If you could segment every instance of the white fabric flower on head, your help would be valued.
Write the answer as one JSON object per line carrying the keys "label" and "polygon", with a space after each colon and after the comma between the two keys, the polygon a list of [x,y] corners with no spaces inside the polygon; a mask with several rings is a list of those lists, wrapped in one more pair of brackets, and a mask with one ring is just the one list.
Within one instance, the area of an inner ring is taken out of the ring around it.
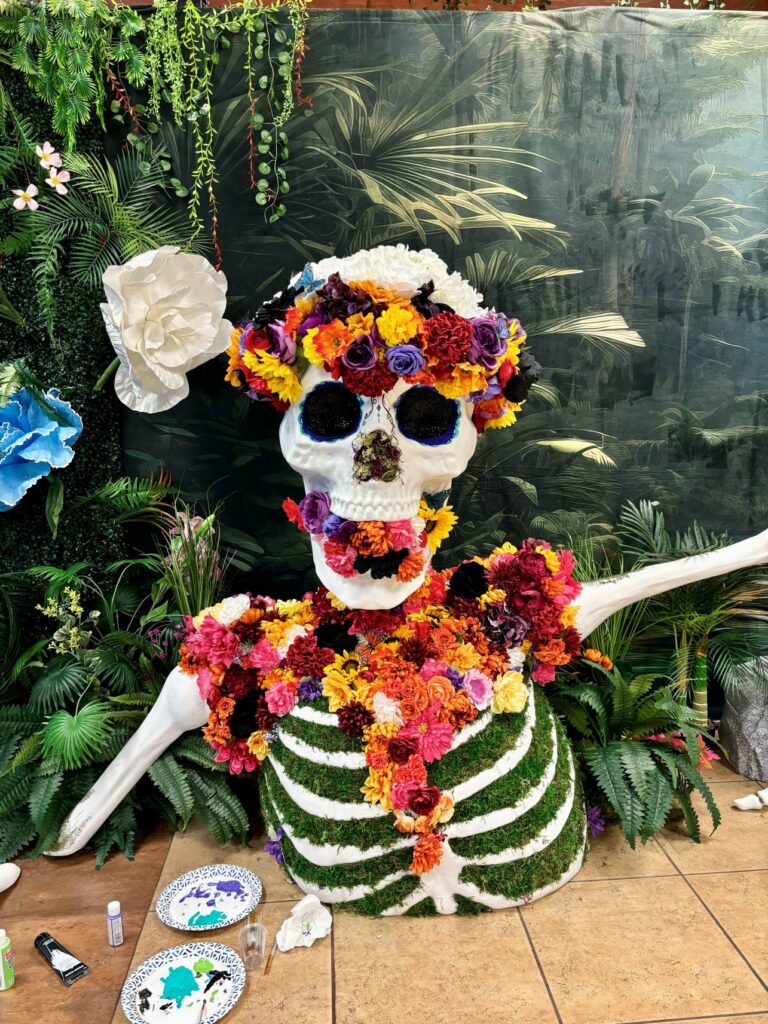
{"label": "white fabric flower on head", "polygon": [[121,362],[114,383],[119,400],[134,411],[153,413],[170,409],[190,393],[186,373],[224,351],[229,343],[233,325],[224,316],[227,282],[223,273],[214,269],[204,257],[181,252],[176,246],[167,246],[135,256],[125,264],[109,266],[102,276],[107,300],[101,307],[110,340]]}
{"label": "white fabric flower on head", "polygon": [[311,265],[316,278],[325,279],[337,272],[344,282],[370,280],[380,287],[395,291],[400,297],[410,298],[425,284],[432,280],[435,289],[430,297],[433,301],[450,306],[458,315],[469,318],[482,314],[482,296],[457,272],[449,272],[447,265],[434,251],[428,249],[412,250],[402,243],[394,246],[381,246],[368,250],[362,250],[347,258],[330,257]]}

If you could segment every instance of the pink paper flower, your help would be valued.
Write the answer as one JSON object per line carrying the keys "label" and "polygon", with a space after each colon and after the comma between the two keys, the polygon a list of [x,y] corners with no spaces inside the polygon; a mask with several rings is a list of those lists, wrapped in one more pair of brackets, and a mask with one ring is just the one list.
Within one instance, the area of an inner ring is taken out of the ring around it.
{"label": "pink paper flower", "polygon": [[207,701],[213,690],[215,684],[213,683],[214,675],[208,667],[203,666],[198,669],[197,679],[196,679],[198,691],[202,699]]}
{"label": "pink paper flower", "polygon": [[239,637],[225,626],[216,621],[212,616],[207,615],[196,631],[187,637],[185,644],[187,651],[198,660],[229,667],[237,656],[240,644]]}
{"label": "pink paper flower", "polygon": [[422,679],[427,682],[435,676],[446,676],[448,670],[448,666],[445,662],[434,660],[426,660],[423,664],[419,673]]}
{"label": "pink paper flower", "polygon": [[272,686],[266,693],[266,701],[270,712],[279,716],[283,716],[289,713],[295,705],[297,700],[297,693],[283,681]]}
{"label": "pink paper flower", "polygon": [[481,710],[485,709],[490,703],[493,691],[493,687],[492,680],[486,675],[478,669],[471,669],[465,674],[463,682],[469,696],[475,706]]}
{"label": "pink paper flower", "polygon": [[34,210],[38,209],[39,204],[34,197],[38,195],[38,187],[30,183],[23,189],[16,189],[12,190],[13,194],[17,196],[12,205],[15,209],[20,210],[27,208]]}
{"label": "pink paper flower", "polygon": [[392,786],[391,793],[391,798],[393,807],[398,810],[404,810],[408,808],[412,793],[420,787],[412,783],[401,783]]}
{"label": "pink paper flower", "polygon": [[246,741],[241,739],[234,739],[226,746],[217,751],[214,760],[218,763],[224,763],[229,762],[229,774],[240,775],[244,770],[249,772],[257,770],[260,763],[256,757],[248,750]]}
{"label": "pink paper flower", "polygon": [[258,668],[266,672],[279,666],[281,660],[279,652],[269,640],[262,638],[251,650],[247,656],[249,667]]}
{"label": "pink paper flower", "polygon": [[428,763],[439,759],[450,749],[453,739],[453,729],[449,723],[439,721],[436,717],[436,713],[440,707],[439,702],[434,702],[417,718],[412,720],[400,730],[399,736],[404,737],[412,736],[416,738],[419,744],[419,751],[424,761]]}
{"label": "pink paper flower", "polygon": [[52,167],[61,167],[62,162],[62,158],[49,141],[45,141],[42,146],[36,146],[35,151],[40,163],[40,166],[47,170]]}
{"label": "pink paper flower", "polygon": [[412,524],[410,520],[399,520],[386,523],[386,528],[394,550],[398,550],[404,548],[410,550],[416,547],[416,538]]}
{"label": "pink paper flower", "polygon": [[356,557],[356,553],[352,547],[345,548],[343,552],[329,551],[327,546],[324,549],[325,559],[328,566],[339,575],[345,578],[351,578],[357,575],[354,565],[354,561]]}

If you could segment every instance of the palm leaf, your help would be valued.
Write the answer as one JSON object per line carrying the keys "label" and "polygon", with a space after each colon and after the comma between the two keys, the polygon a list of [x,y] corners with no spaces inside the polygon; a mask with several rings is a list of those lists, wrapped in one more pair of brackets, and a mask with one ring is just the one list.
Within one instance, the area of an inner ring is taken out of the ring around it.
{"label": "palm leaf", "polygon": [[104,701],[92,701],[73,714],[66,710],[60,710],[49,719],[44,732],[43,747],[46,755],[58,761],[62,767],[70,769],[82,767],[97,756],[109,737],[110,731],[108,721],[109,706]]}

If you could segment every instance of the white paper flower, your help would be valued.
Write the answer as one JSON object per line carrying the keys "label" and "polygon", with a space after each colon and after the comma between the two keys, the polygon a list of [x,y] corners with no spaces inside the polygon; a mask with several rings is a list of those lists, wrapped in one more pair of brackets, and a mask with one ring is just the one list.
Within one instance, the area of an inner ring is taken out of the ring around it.
{"label": "white paper flower", "polygon": [[121,362],[115,381],[115,389],[121,401],[134,411],[153,413],[170,409],[188,395],[189,389],[186,373],[223,352],[229,344],[232,324],[223,318],[226,301],[227,279],[202,256],[180,252],[178,247],[166,246],[134,257],[125,264],[109,266],[102,277],[107,300],[101,307],[110,340]]}
{"label": "white paper flower", "polygon": [[346,258],[331,257],[311,265],[316,277],[324,279],[337,272],[345,282],[369,280],[384,288],[391,289],[402,297],[411,298],[422,285],[431,280],[436,288],[431,297],[436,302],[449,305],[462,317],[472,317],[482,314],[482,296],[457,272],[449,272],[447,265],[436,253],[429,249],[413,250],[402,244],[394,246],[380,246],[370,250],[362,250]]}
{"label": "white paper flower", "polygon": [[292,909],[291,914],[282,924],[276,936],[277,945],[282,953],[297,946],[310,946],[318,939],[326,936],[330,933],[332,925],[332,918],[331,914],[315,895],[307,895]]}
{"label": "white paper flower", "polygon": [[380,691],[373,696],[373,709],[375,722],[379,724],[388,723],[393,723],[399,726],[404,725],[404,719],[400,710],[399,703]]}

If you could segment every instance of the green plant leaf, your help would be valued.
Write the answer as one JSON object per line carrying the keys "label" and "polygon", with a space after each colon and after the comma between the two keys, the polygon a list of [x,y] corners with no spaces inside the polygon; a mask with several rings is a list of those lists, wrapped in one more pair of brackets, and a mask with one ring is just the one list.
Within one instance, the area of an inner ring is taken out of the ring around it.
{"label": "green plant leaf", "polygon": [[97,756],[109,737],[110,731],[108,721],[109,706],[104,701],[91,701],[74,714],[66,710],[57,711],[49,720],[45,728],[43,745],[46,755],[58,761],[62,767],[69,769],[82,767]]}
{"label": "green plant leaf", "polygon": [[48,715],[70,702],[74,703],[90,684],[87,670],[69,654],[53,656],[33,685],[29,697],[29,705],[32,710]]}
{"label": "green plant leaf", "polygon": [[29,802],[30,814],[38,830],[42,832],[45,828],[46,818],[52,802],[62,785],[64,778],[64,773],[60,770],[53,774],[36,778],[30,791]]}
{"label": "green plant leaf", "polygon": [[171,754],[167,753],[156,760],[147,773],[163,795],[171,803],[182,822],[186,825],[191,817],[194,807],[194,800],[184,769],[175,760]]}
{"label": "green plant leaf", "polygon": [[55,540],[57,536],[60,518],[64,503],[64,485],[62,477],[52,472],[47,478],[49,487],[46,499],[45,508],[45,516],[53,539]]}

